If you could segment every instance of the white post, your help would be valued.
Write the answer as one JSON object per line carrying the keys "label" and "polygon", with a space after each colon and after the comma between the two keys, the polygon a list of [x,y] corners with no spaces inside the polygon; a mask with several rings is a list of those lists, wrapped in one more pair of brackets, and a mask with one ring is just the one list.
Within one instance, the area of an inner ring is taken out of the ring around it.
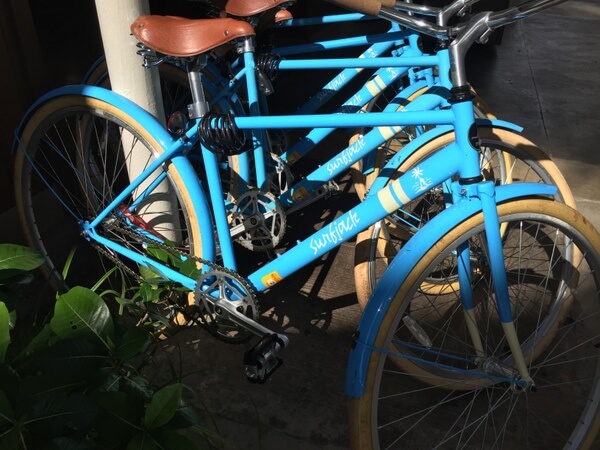
{"label": "white post", "polygon": [[[143,58],[137,54],[137,41],[130,33],[130,26],[139,16],[150,13],[148,0],[95,0],[97,13],[112,90],[130,99],[155,116],[164,124],[165,118],[160,87],[160,81],[157,68],[146,69],[142,66]],[[164,236],[178,244],[179,215],[171,205],[175,204],[175,193],[169,191],[167,182],[154,191],[149,204],[145,205],[140,213],[145,221],[151,225]],[[129,177],[133,178],[143,170],[148,163],[148,151],[133,152],[133,157],[124,155],[128,162]],[[124,138],[125,152],[132,146],[127,146]],[[139,190],[143,190],[143,184]]]}
{"label": "white post", "polygon": [[158,72],[156,68],[147,69],[142,66],[142,57],[137,54],[137,40],[131,35],[130,28],[131,24],[140,16],[150,13],[148,0],[96,0],[96,5],[103,45],[111,82],[111,89],[130,99],[144,108],[164,123],[164,117]]}

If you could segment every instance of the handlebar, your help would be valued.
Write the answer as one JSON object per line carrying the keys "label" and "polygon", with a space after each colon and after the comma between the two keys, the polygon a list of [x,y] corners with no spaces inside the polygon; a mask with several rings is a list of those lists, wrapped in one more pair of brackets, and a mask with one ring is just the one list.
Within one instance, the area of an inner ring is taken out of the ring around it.
{"label": "handlebar", "polygon": [[[525,18],[568,0],[530,0],[518,5],[503,10],[482,12],[472,16],[466,21],[455,26],[446,26],[444,21],[440,19],[445,15],[459,12],[478,0],[456,0],[449,5],[437,11],[438,23],[433,23],[421,17],[431,15],[437,10],[427,7],[421,7],[400,0],[396,1],[390,0],[326,0],[332,3],[369,15],[375,15],[389,20],[426,35],[447,41],[452,40],[449,46],[451,61],[451,77],[453,86],[458,87],[467,86],[464,60],[467,50],[476,42],[485,42],[491,33],[496,29],[508,24]],[[394,2],[393,6],[387,5]]]}
{"label": "handlebar", "polygon": [[[447,18],[462,11],[467,7],[477,2],[479,0],[456,0],[443,8],[437,8],[409,3],[399,0],[326,0],[339,6],[369,15],[378,16],[398,23],[421,33],[441,39],[447,40],[459,34],[461,30],[468,27],[468,23],[450,27],[445,25]],[[519,5],[499,11],[489,12],[485,20],[486,30],[482,32],[482,36],[490,33],[497,28],[522,19],[564,2],[567,0],[530,0]],[[437,16],[439,20],[435,24],[412,14],[423,16]]]}
{"label": "handlebar", "polygon": [[502,11],[492,12],[488,19],[488,25],[491,29],[495,29],[513,22],[520,20],[566,1],[568,0],[530,0],[520,5],[506,9]]}
{"label": "handlebar", "polygon": [[407,0],[397,0],[393,9],[404,12],[418,14],[424,16],[435,16],[437,19],[437,24],[442,26],[447,24],[450,19],[456,15],[461,16],[465,13],[470,6],[478,2],[480,0],[456,0],[441,8],[424,5],[415,4],[411,3]]}

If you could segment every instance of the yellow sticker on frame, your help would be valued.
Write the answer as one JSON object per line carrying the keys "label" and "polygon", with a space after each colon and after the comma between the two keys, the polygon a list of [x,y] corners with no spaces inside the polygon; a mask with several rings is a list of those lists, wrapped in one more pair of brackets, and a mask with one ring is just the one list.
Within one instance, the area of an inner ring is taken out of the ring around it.
{"label": "yellow sticker on frame", "polygon": [[271,287],[280,282],[283,278],[275,271],[263,277],[261,281],[265,286],[270,287]]}

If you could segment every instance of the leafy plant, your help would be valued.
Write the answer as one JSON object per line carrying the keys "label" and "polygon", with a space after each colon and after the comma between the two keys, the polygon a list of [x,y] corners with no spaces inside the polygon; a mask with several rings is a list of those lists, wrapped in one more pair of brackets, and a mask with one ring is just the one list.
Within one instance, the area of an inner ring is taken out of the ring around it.
{"label": "leafy plant", "polygon": [[3,300],[11,299],[10,285],[28,280],[27,272],[40,265],[43,259],[30,249],[9,244],[0,245],[0,361],[0,449],[8,449],[191,449],[211,447],[219,441],[214,436],[200,427],[198,412],[184,401],[185,386],[178,381],[159,387],[152,386],[131,362],[140,358],[152,343],[152,335],[142,327],[124,327],[115,320],[103,298],[92,290],[82,287],[74,287],[58,297],[49,320],[30,338],[11,341],[11,331],[16,319]]}
{"label": "leafy plant", "polygon": [[0,363],[3,363],[10,341],[10,330],[15,326],[16,316],[14,306],[17,301],[18,297],[13,288],[17,285],[25,284],[33,280],[30,271],[38,267],[43,263],[44,259],[39,253],[29,248],[13,244],[0,244]]}
{"label": "leafy plant", "polygon": [[[166,278],[160,273],[149,267],[139,266],[138,270],[143,281],[133,289],[119,294],[115,293],[114,298],[121,308],[119,314],[126,310],[146,319],[143,324],[158,335],[166,337],[174,333],[187,324],[189,317],[183,312],[189,309],[189,290]],[[173,247],[172,251],[167,247],[174,245],[167,241],[162,247],[148,245],[146,249],[147,254],[168,267],[181,273],[191,278],[197,278],[201,272],[196,260],[183,258]]]}

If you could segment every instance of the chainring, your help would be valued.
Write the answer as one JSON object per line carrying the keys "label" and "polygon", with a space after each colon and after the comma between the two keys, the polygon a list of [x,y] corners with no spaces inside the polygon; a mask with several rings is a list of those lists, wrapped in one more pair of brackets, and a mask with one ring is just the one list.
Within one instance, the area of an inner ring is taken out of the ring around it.
{"label": "chainring", "polygon": [[237,200],[235,209],[231,216],[231,225],[234,229],[238,227],[244,230],[236,235],[236,241],[243,246],[253,251],[266,251],[275,248],[281,240],[285,232],[286,224],[286,218],[285,213],[281,205],[275,196],[271,193],[253,189],[241,195]]}
{"label": "chainring", "polygon": [[230,343],[242,343],[254,336],[251,332],[238,325],[230,319],[230,313],[219,305],[227,304],[234,307],[238,312],[255,321],[259,320],[260,315],[258,302],[249,285],[243,278],[235,273],[224,268],[213,268],[200,276],[194,293],[196,305],[198,309],[200,323],[213,335],[223,341]]}

